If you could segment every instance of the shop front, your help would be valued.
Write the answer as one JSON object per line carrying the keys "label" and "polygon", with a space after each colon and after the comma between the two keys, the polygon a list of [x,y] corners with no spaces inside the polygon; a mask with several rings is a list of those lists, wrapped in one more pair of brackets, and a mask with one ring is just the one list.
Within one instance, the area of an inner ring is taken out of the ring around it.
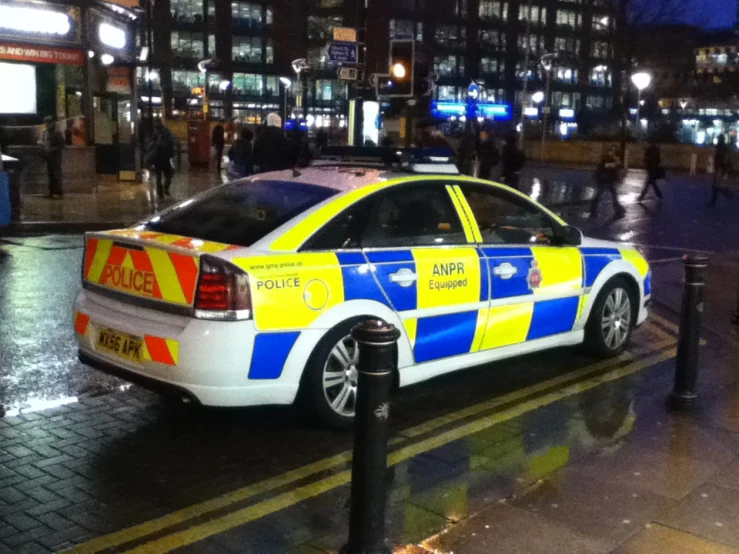
{"label": "shop front", "polygon": [[135,59],[135,27],[137,20],[134,12],[115,4],[73,1],[65,4],[38,2],[8,1],[0,5],[0,79],[4,85],[0,90],[0,126],[4,127],[11,148],[23,158],[30,177],[43,175],[43,167],[36,145],[41,135],[43,118],[53,116],[66,141],[64,172],[74,180],[78,176],[102,173],[123,177],[131,176],[133,139],[132,112],[135,96],[132,70]]}

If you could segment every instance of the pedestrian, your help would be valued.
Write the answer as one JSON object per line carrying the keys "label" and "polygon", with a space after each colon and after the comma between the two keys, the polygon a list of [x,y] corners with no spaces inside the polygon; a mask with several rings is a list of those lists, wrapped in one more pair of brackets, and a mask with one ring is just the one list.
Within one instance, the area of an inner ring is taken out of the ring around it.
{"label": "pedestrian", "polygon": [[260,172],[266,172],[287,169],[294,167],[295,157],[282,128],[282,121],[279,115],[275,113],[269,113],[267,117],[267,125],[259,132],[254,145],[254,164],[259,167]]}
{"label": "pedestrian", "polygon": [[64,135],[57,129],[55,119],[50,116],[45,116],[44,121],[45,129],[40,143],[42,147],[42,156],[46,162],[49,182],[49,198],[63,198],[62,168],[63,152],[65,143]]}
{"label": "pedestrian", "polygon": [[727,198],[731,198],[732,195],[725,182],[731,167],[729,146],[727,145],[725,135],[719,136],[717,145],[714,151],[714,174],[712,186],[712,195],[707,205],[712,207],[716,205],[719,194],[723,194]]}
{"label": "pedestrian", "polygon": [[620,204],[617,189],[617,185],[620,180],[620,164],[614,148],[611,148],[604,153],[599,162],[595,172],[595,178],[597,189],[591,205],[591,210],[590,217],[595,218],[598,213],[598,206],[601,196],[607,191],[611,194],[614,209],[617,219],[621,219],[625,216],[626,212],[625,208]]}
{"label": "pedestrian", "polygon": [[493,137],[486,128],[480,134],[480,140],[477,147],[477,154],[479,163],[478,178],[488,180],[492,178],[492,172],[499,162],[500,156]]}
{"label": "pedestrian", "polygon": [[0,125],[0,153],[8,155],[8,150],[9,140],[6,132],[4,128]]}
{"label": "pedestrian", "polygon": [[654,140],[650,140],[644,154],[644,162],[647,174],[647,178],[641,193],[638,199],[639,202],[643,202],[647,195],[650,187],[654,188],[655,193],[660,200],[663,196],[657,182],[658,180],[664,177],[664,171],[661,165],[661,153],[660,149]]}
{"label": "pedestrian", "polygon": [[233,178],[241,178],[249,176],[254,173],[254,168],[253,149],[252,142],[254,134],[250,129],[245,127],[241,129],[239,137],[229,150],[228,155],[231,162],[230,173]]}
{"label": "pedestrian", "polygon": [[216,169],[218,174],[220,174],[222,170],[222,161],[225,144],[225,130],[224,126],[225,120],[221,119],[216,125],[213,130],[211,144],[214,149],[216,160]]}
{"label": "pedestrian", "polygon": [[164,124],[161,118],[156,118],[154,122],[152,135],[149,143],[148,154],[148,161],[150,166],[153,166],[156,174],[156,179],[157,197],[161,200],[165,195],[170,197],[170,191],[171,183],[174,171],[172,163],[172,159],[175,154],[175,146],[176,140],[173,134]]}
{"label": "pedestrian", "polygon": [[457,167],[461,175],[474,176],[474,168],[476,149],[476,137],[470,133],[466,133],[461,140],[457,153]]}
{"label": "pedestrian", "polygon": [[526,160],[524,152],[517,146],[517,137],[514,132],[505,141],[502,151],[502,165],[501,178],[506,185],[515,189],[519,189],[519,184],[520,172],[525,165]]}

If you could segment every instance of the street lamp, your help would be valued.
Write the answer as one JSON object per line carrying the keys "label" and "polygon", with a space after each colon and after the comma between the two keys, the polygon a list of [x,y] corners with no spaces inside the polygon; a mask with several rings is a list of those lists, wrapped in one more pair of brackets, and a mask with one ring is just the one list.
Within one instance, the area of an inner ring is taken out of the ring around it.
{"label": "street lamp", "polygon": [[637,103],[635,120],[636,126],[636,131],[638,134],[638,128],[640,117],[641,98],[641,94],[644,89],[648,88],[651,82],[651,77],[648,73],[642,72],[632,74],[631,78],[632,82],[638,91],[638,96]]}
{"label": "street lamp", "polygon": [[287,111],[288,89],[292,86],[292,81],[288,77],[282,76],[279,79],[281,85],[282,91],[283,113],[283,129],[286,124],[287,118]]}
{"label": "street lamp", "polygon": [[533,92],[531,99],[535,104],[540,104],[544,101],[545,95],[543,91],[538,91],[534,93]]}

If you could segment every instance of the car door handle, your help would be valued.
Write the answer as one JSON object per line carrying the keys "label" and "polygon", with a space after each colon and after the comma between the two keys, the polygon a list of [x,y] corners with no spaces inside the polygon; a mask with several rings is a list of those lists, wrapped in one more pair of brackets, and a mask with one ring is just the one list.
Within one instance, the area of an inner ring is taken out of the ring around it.
{"label": "car door handle", "polygon": [[402,268],[397,272],[389,276],[391,282],[395,283],[403,287],[408,287],[418,280],[418,275],[410,269],[406,268]]}
{"label": "car door handle", "polygon": [[510,263],[506,262],[496,267],[493,270],[494,275],[499,276],[501,279],[506,280],[512,278],[518,271],[518,269]]}

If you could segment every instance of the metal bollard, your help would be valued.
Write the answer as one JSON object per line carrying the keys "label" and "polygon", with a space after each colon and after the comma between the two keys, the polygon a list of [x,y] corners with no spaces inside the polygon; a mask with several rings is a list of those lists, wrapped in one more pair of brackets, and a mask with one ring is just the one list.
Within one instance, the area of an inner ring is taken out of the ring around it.
{"label": "metal bollard", "polygon": [[352,464],[351,501],[348,542],[341,550],[341,554],[391,554],[392,550],[385,536],[385,506],[386,498],[385,483],[387,467],[387,446],[389,431],[390,402],[389,396],[393,380],[393,372],[397,363],[395,357],[395,345],[401,333],[392,325],[380,320],[370,320],[360,324],[353,329],[352,336],[358,342],[359,348],[357,401],[355,413],[353,457]]}
{"label": "metal bollard", "polygon": [[685,269],[685,276],[683,296],[682,300],[674,387],[668,398],[668,405],[674,409],[689,409],[695,406],[697,399],[696,389],[700,336],[701,316],[704,307],[703,300],[706,272],[709,257],[698,255],[693,256],[689,255],[682,258]]}

